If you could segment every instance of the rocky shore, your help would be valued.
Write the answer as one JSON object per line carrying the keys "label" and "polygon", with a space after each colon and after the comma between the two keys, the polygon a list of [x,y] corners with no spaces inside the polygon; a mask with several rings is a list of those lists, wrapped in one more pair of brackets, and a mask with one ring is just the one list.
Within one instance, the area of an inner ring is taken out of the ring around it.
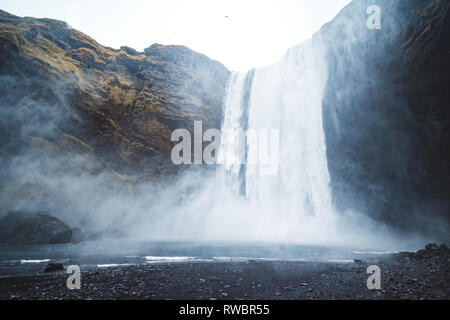
{"label": "rocky shore", "polygon": [[223,262],[213,263],[169,263],[82,270],[81,277],[81,289],[72,291],[66,288],[66,282],[69,275],[62,272],[30,277],[0,278],[0,299],[41,300],[66,299],[96,300],[123,299],[177,300],[181,299],[204,300],[301,300],[305,299],[374,300],[447,300],[450,296],[450,251],[446,246],[428,245],[425,250],[421,250],[416,253],[404,253],[394,254],[378,259],[375,264],[381,268],[381,290],[368,290],[366,285],[368,277],[367,267],[375,262],[357,261],[350,263],[326,263],[275,261]]}

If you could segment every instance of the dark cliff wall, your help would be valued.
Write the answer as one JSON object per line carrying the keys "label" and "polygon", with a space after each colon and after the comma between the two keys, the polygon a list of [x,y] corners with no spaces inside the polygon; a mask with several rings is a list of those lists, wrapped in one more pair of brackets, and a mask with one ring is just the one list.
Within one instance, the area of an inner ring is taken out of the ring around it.
{"label": "dark cliff wall", "polygon": [[102,46],[92,39],[63,22],[49,19],[19,18],[0,10],[0,106],[3,117],[0,122],[2,159],[26,152],[30,149],[40,150],[47,155],[52,152],[66,155],[70,153],[87,155],[98,169],[107,167],[124,174],[152,178],[176,172],[178,168],[172,165],[170,155],[173,144],[170,140],[172,131],[179,128],[191,129],[195,120],[202,120],[204,129],[220,127],[222,112],[222,102],[229,71],[221,64],[182,46],[153,45],[141,53],[127,47],[116,50]]}
{"label": "dark cliff wall", "polygon": [[[445,0],[354,0],[331,22],[323,27],[320,34],[328,45],[327,55],[329,78],[324,100],[324,125],[326,133],[327,151],[334,203],[341,211],[352,210],[368,214],[373,218],[401,228],[435,233],[448,238],[448,224],[450,220],[450,89],[450,2]],[[378,5],[381,9],[382,30],[370,30],[366,27],[367,9],[371,5]]]}

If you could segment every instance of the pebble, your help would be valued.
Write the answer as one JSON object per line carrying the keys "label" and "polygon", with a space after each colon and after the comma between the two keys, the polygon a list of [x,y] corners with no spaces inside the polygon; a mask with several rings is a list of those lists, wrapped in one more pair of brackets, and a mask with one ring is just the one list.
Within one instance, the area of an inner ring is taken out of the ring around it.
{"label": "pebble", "polygon": [[[380,290],[371,295],[365,293],[365,282],[366,278],[355,275],[355,273],[365,273],[365,267],[355,265],[345,268],[320,271],[311,283],[301,282],[302,272],[297,273],[297,282],[290,287],[287,283],[272,292],[263,290],[258,282],[264,283],[263,287],[272,288],[277,288],[283,281],[275,275],[273,280],[255,275],[244,270],[239,270],[239,275],[231,269],[226,277],[218,278],[215,274],[224,274],[222,270],[199,265],[203,277],[193,277],[189,265],[170,274],[173,283],[182,289],[189,284],[194,284],[194,289],[186,294],[186,299],[196,299],[200,297],[212,300],[219,298],[235,297],[224,290],[241,284],[241,298],[250,299],[260,298],[265,299],[276,296],[297,299],[312,298],[335,299],[365,297],[371,299],[380,299],[393,297],[402,299],[446,299],[449,294],[445,291],[449,282],[448,267],[449,257],[448,253],[441,253],[437,250],[437,256],[432,257],[430,253],[424,254],[424,259],[418,259],[415,254],[411,254],[411,263],[406,265],[403,259],[392,262],[380,261],[379,265],[384,271],[389,282],[388,291]],[[67,292],[65,285],[65,277],[61,284],[56,285],[54,281],[62,278],[58,275],[40,276],[32,279],[27,283],[20,284],[12,283],[8,286],[6,280],[0,280],[0,299],[85,299],[89,298],[100,299],[116,299],[127,298],[128,292],[135,296],[148,298],[172,299],[182,292],[167,287],[166,282],[169,274],[162,271],[168,268],[143,267],[137,270],[130,268],[125,271],[118,269],[113,272],[113,276],[105,271],[86,272],[86,289],[78,292]],[[344,295],[339,293],[337,289],[348,283],[348,290]],[[351,281],[361,282],[361,289],[348,282]],[[337,275],[336,281],[331,282],[325,281],[333,275]],[[199,283],[211,282],[211,287],[202,286],[198,286]],[[195,287],[196,282],[198,287],[203,287],[202,292],[198,292]],[[302,287],[307,290],[293,290]]]}

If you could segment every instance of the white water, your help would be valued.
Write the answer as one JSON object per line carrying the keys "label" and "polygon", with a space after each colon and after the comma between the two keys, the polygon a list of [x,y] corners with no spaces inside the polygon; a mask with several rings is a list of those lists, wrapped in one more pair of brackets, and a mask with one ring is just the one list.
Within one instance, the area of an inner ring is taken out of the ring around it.
{"label": "white water", "polygon": [[227,92],[225,101],[224,116],[224,122],[222,126],[222,132],[223,132],[220,150],[218,156],[218,162],[223,164],[224,171],[219,172],[221,179],[226,179],[227,186],[232,189],[231,191],[236,194],[240,192],[240,188],[239,173],[241,169],[241,164],[239,161],[238,156],[242,154],[242,149],[244,146],[237,136],[233,133],[243,132],[242,123],[243,111],[243,102],[246,86],[247,72],[236,72],[231,75],[227,85]]}
{"label": "white water", "polygon": [[[245,165],[245,176],[240,175],[241,166],[230,160],[235,149],[234,141],[223,139],[219,159],[224,162],[224,169],[227,173],[229,186],[235,191],[244,178],[244,188],[243,193],[252,206],[260,209],[260,219],[277,220],[277,225],[286,236],[293,235],[298,238],[298,232],[316,232],[315,228],[328,229],[333,227],[334,215],[331,203],[330,180],[327,163],[325,138],[322,120],[322,101],[328,74],[323,54],[323,49],[318,42],[309,41],[290,50],[279,63],[263,68],[246,73],[235,73],[230,77],[225,104],[225,115],[222,131],[227,132],[231,130],[279,130],[279,160],[278,173],[271,175],[261,175],[261,165]],[[247,139],[248,154],[258,154],[258,141]],[[250,75],[254,77],[251,86],[246,85]],[[249,128],[243,128],[245,122]]]}

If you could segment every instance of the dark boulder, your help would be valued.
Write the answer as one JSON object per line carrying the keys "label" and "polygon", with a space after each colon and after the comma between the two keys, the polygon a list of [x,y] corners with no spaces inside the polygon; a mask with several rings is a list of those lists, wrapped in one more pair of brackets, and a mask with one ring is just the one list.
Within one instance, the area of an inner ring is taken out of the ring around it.
{"label": "dark boulder", "polygon": [[18,211],[20,212],[12,212],[0,219],[0,242],[16,244],[43,244],[68,243],[72,240],[72,230],[62,221],[56,218],[43,213],[28,213]]}
{"label": "dark boulder", "polygon": [[444,244],[438,245],[434,243],[431,243],[427,245],[426,244],[425,251],[429,252],[434,251],[441,251],[439,252],[447,251],[449,250],[446,244]]}
{"label": "dark boulder", "polygon": [[49,263],[44,270],[45,273],[48,273],[62,271],[64,270],[64,268],[62,264]]}
{"label": "dark boulder", "polygon": [[430,251],[436,250],[439,249],[438,245],[434,243],[429,243],[431,244],[426,245],[425,250]]}

